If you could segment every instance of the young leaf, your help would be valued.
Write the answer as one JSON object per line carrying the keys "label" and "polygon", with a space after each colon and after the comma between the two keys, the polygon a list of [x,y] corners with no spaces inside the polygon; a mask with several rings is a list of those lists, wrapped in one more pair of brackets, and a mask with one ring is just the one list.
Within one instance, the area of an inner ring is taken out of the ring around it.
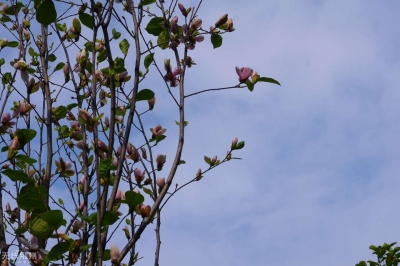
{"label": "young leaf", "polygon": [[222,45],[222,41],[223,39],[221,35],[215,34],[211,34],[211,42],[213,45],[213,47],[214,49],[220,47]]}
{"label": "young leaf", "polygon": [[114,39],[116,40],[120,38],[121,34],[120,32],[117,32],[115,28],[113,28],[112,33]]}
{"label": "young leaf", "polygon": [[50,54],[49,56],[49,60],[50,62],[54,62],[57,58],[55,54]]}
{"label": "young leaf", "polygon": [[137,101],[149,100],[153,99],[155,94],[154,93],[154,92],[148,89],[144,89],[142,90],[137,93],[136,100]]}
{"label": "young leaf", "polygon": [[56,230],[63,225],[65,226],[66,225],[66,221],[67,220],[63,219],[63,214],[61,210],[52,210],[44,213],[38,214],[51,228],[52,230]]}
{"label": "young leaf", "polygon": [[32,216],[29,222],[29,229],[31,234],[39,238],[45,239],[51,236],[53,231],[52,229],[46,221],[37,215],[32,215]]}
{"label": "young leaf", "polygon": [[153,62],[154,58],[154,53],[151,53],[147,55],[144,60],[144,65],[146,69],[147,71],[149,67],[152,62]]}
{"label": "young leaf", "polygon": [[159,36],[162,31],[164,30],[162,26],[164,21],[163,18],[159,17],[154,17],[156,18],[152,18],[146,27],[147,28],[145,28],[148,33],[153,35],[155,36]]}
{"label": "young leaf", "polygon": [[42,211],[46,211],[46,206],[44,202],[44,198],[45,200],[47,196],[46,187],[43,185],[41,185],[36,188],[34,184],[29,184],[25,186],[20,190],[20,194],[17,197],[17,203],[19,207],[20,208],[28,212],[30,212],[35,209],[35,210]]}
{"label": "young leaf", "polygon": [[81,13],[80,15],[79,13],[79,19],[82,23],[82,24],[91,29],[93,29],[93,17],[90,15],[85,13]]}
{"label": "young leaf", "polygon": [[34,183],[34,180],[28,176],[25,172],[17,170],[7,169],[6,169],[1,173],[7,176],[13,181],[15,182],[20,181],[23,183]]}
{"label": "young leaf", "polygon": [[60,259],[62,254],[66,253],[69,249],[71,244],[70,242],[60,242],[55,245],[52,248],[45,258],[44,261],[45,264],[49,263],[51,261],[56,261]]}
{"label": "young leaf", "polygon": [[65,63],[61,62],[60,63],[59,62],[55,68],[54,68],[53,72],[60,70],[64,67]]}
{"label": "young leaf", "polygon": [[123,39],[119,44],[120,49],[125,56],[127,55],[130,45],[129,42],[125,39]]}
{"label": "young leaf", "polygon": [[164,50],[164,49],[168,48],[169,44],[169,42],[170,38],[167,30],[162,31],[159,35],[157,40],[157,44],[158,44],[160,48]]}
{"label": "young leaf", "polygon": [[23,146],[29,142],[36,136],[37,132],[35,130],[31,129],[20,129],[17,131],[17,135],[19,138],[19,142],[21,146]]}
{"label": "young leaf", "polygon": [[267,82],[279,85],[280,86],[282,85],[276,80],[271,78],[265,77],[261,77],[257,79],[257,82]]}
{"label": "young leaf", "polygon": [[138,7],[142,7],[146,5],[149,5],[156,2],[156,0],[143,0],[139,3]]}
{"label": "young leaf", "polygon": [[81,31],[81,22],[76,18],[74,18],[72,23],[74,28],[76,32],[80,33]]}
{"label": "young leaf", "polygon": [[52,0],[43,0],[39,6],[38,6],[36,14],[36,20],[40,23],[46,26],[54,22],[57,18],[57,14],[55,6]]}
{"label": "young leaf", "polygon": [[20,44],[16,41],[12,41],[5,44],[7,45],[4,46],[14,48],[18,46]]}

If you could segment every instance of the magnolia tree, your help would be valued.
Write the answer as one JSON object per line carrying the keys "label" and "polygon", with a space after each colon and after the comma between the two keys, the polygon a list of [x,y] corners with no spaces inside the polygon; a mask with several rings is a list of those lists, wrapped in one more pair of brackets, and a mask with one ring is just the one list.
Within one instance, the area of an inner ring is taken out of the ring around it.
{"label": "magnolia tree", "polygon": [[[52,0],[18,1],[1,2],[0,73],[3,87],[0,98],[0,135],[1,151],[0,244],[3,265],[16,265],[27,259],[33,265],[56,263],[60,265],[80,264],[85,265],[134,265],[142,258],[137,251],[140,236],[148,226],[156,231],[154,266],[159,264],[161,213],[168,200],[184,187],[201,179],[210,170],[233,159],[234,151],[244,148],[244,142],[234,137],[223,158],[204,156],[204,162],[198,162],[200,168],[193,169],[193,176],[182,186],[172,185],[180,166],[186,162],[181,158],[185,140],[185,103],[187,98],[209,91],[247,87],[251,92],[259,82],[279,83],[271,78],[263,77],[248,67],[235,67],[239,79],[230,81],[231,85],[224,88],[206,89],[190,94],[185,91],[185,71],[197,71],[192,52],[208,37],[214,49],[221,46],[224,35],[234,31],[232,19],[226,14],[204,27],[198,12],[202,1],[195,8],[176,1],[152,0],[114,0],[95,2]],[[173,103],[179,130],[178,136],[166,138],[167,130],[157,118],[150,115],[153,108],[168,103]],[[144,88],[152,74],[159,77],[157,89]],[[162,145],[170,140],[177,148],[167,151]],[[162,90],[167,92],[169,97],[158,98],[156,103],[156,94]],[[19,253],[10,257],[11,247]],[[70,196],[60,198],[60,190]],[[153,127],[147,126],[151,117]]]}

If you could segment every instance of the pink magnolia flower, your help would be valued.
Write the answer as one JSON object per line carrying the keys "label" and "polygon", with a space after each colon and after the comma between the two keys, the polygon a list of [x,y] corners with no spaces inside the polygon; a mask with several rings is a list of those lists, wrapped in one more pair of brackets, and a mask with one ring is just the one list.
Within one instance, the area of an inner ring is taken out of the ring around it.
{"label": "pink magnolia flower", "polygon": [[202,35],[193,35],[193,31],[194,31],[201,27],[201,23],[202,23],[200,19],[197,20],[195,20],[192,24],[190,29],[186,24],[182,26],[182,30],[185,35],[186,36],[183,36],[179,37],[180,42],[185,44],[188,48],[189,50],[193,50],[195,48],[195,44],[198,42],[202,42],[204,40],[204,36]]}
{"label": "pink magnolia flower", "polygon": [[160,189],[164,187],[165,185],[165,178],[157,178],[156,183]]}
{"label": "pink magnolia flower", "polygon": [[253,71],[254,70],[248,67],[243,67],[239,69],[240,68],[236,67],[236,71],[239,76],[239,79],[240,83],[245,83],[248,78],[252,75]]}
{"label": "pink magnolia flower", "polygon": [[166,129],[163,129],[161,125],[159,123],[156,127],[152,128],[150,128],[150,132],[151,131],[153,135],[152,138],[159,137],[157,136],[162,136],[166,131]]}
{"label": "pink magnolia flower", "polygon": [[137,167],[134,171],[134,176],[138,184],[139,183],[142,181],[143,181],[144,177],[144,172],[145,174],[144,170],[143,172],[138,168]]}
{"label": "pink magnolia flower", "polygon": [[238,138],[236,137],[234,138],[233,138],[231,146],[232,151],[236,146],[238,142]]}
{"label": "pink magnolia flower", "polygon": [[115,244],[112,244],[111,247],[110,254],[111,258],[111,262],[114,263],[118,263],[119,258],[120,254],[120,252],[118,248]]}

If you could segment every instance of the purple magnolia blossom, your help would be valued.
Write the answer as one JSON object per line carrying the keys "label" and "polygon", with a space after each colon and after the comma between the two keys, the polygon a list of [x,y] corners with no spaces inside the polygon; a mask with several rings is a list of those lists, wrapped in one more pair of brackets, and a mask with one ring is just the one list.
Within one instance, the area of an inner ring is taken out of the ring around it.
{"label": "purple magnolia blossom", "polygon": [[201,20],[195,20],[190,28],[186,25],[186,24],[182,26],[182,30],[185,35],[185,36],[178,37],[181,43],[185,43],[189,50],[193,50],[195,48],[195,44],[198,42],[202,42],[204,40],[204,36],[202,35],[192,35],[194,31],[201,27]]}
{"label": "purple magnolia blossom", "polygon": [[236,71],[239,76],[239,79],[240,83],[245,83],[248,78],[252,75],[253,71],[254,70],[248,67],[243,67],[239,69],[240,68],[236,67]]}

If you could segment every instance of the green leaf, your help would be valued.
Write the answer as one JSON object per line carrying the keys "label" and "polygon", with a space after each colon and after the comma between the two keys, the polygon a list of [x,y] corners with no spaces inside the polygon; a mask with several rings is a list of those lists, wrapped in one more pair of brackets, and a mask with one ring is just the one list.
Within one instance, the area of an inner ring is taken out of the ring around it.
{"label": "green leaf", "polygon": [[36,131],[32,129],[20,129],[17,131],[17,135],[19,139],[19,143],[21,146],[21,148],[26,144],[32,140],[36,135]]}
{"label": "green leaf", "polygon": [[4,46],[14,48],[18,46],[19,44],[20,43],[16,41],[12,41],[5,44],[7,45]]}
{"label": "green leaf", "polygon": [[215,48],[219,48],[222,44],[222,40],[223,40],[222,36],[217,34],[211,34],[211,42],[213,45],[214,50]]}
{"label": "green leaf", "polygon": [[112,164],[112,163],[111,159],[107,158],[107,159],[102,160],[99,165],[99,169],[98,172],[100,177],[106,177],[108,172],[109,172],[110,168]]}
{"label": "green leaf", "polygon": [[249,80],[248,80],[245,82],[247,86],[247,88],[251,91],[255,90],[254,89],[254,84]]}
{"label": "green leaf", "polygon": [[77,33],[80,33],[81,31],[81,22],[76,18],[74,18],[72,23],[74,28]]}
{"label": "green leaf", "polygon": [[57,58],[55,54],[50,54],[48,59],[49,59],[50,62],[54,62]]}
{"label": "green leaf", "polygon": [[5,62],[4,58],[1,58],[0,61],[0,66],[5,64]]}
{"label": "green leaf", "polygon": [[59,129],[58,131],[59,135],[57,139],[64,139],[69,137],[70,133],[69,131],[69,127],[65,125],[62,125]]}
{"label": "green leaf", "polygon": [[18,5],[13,5],[11,6],[7,9],[7,10],[6,14],[10,15],[14,15],[18,14],[18,13],[20,10],[20,6]]}
{"label": "green leaf", "polygon": [[211,159],[209,157],[205,156],[204,155],[204,159],[207,164],[210,164],[211,163]]}
{"label": "green leaf", "polygon": [[27,183],[34,183],[34,180],[28,176],[25,172],[18,170],[6,169],[1,173],[7,176],[13,181],[15,182],[20,181],[26,184]]}
{"label": "green leaf", "polygon": [[154,92],[149,89],[144,89],[142,90],[137,93],[136,100],[137,101],[149,100],[153,99],[155,94],[154,93]]}
{"label": "green leaf", "polygon": [[114,38],[116,40],[120,38],[121,34],[119,31],[118,33],[114,27],[112,30],[113,39]]}
{"label": "green leaf", "polygon": [[104,214],[104,218],[102,224],[102,226],[108,226],[113,224],[119,219],[117,213],[115,212],[110,211],[106,211]]}
{"label": "green leaf", "polygon": [[125,192],[125,200],[121,200],[121,203],[124,203],[128,205],[131,210],[132,208],[132,210],[138,205],[144,202],[144,198],[143,195],[140,194],[133,191],[129,191]]}
{"label": "green leaf", "polygon": [[102,259],[103,261],[107,261],[110,260],[111,256],[110,254],[110,250],[108,249],[104,250],[104,251]]}
{"label": "green leaf", "polygon": [[155,36],[159,36],[160,34],[164,29],[162,26],[164,21],[163,18],[159,17],[154,17],[156,18],[152,18],[147,25],[146,28],[145,28],[148,33],[153,35]]}
{"label": "green leaf", "polygon": [[17,155],[16,154],[15,158],[20,161],[28,164],[31,165],[37,162],[37,160],[31,158],[25,155],[21,154]]}
{"label": "green leaf", "polygon": [[56,23],[56,26],[59,31],[64,32],[67,30],[67,26],[66,23],[60,24],[61,23]]}
{"label": "green leaf", "polygon": [[53,230],[46,221],[39,216],[37,215],[32,215],[32,216],[29,222],[29,229],[31,234],[39,238],[44,239],[50,237],[52,234]]}
{"label": "green leaf", "polygon": [[53,71],[55,72],[56,71],[63,69],[63,68],[65,64],[66,63],[61,62],[57,64]]}
{"label": "green leaf", "polygon": [[67,241],[68,242],[61,242],[52,247],[52,248],[45,258],[44,261],[45,265],[46,264],[51,261],[56,261],[61,259],[62,254],[66,253],[69,249],[71,244]]}
{"label": "green leaf", "polygon": [[152,62],[153,62],[154,58],[154,53],[151,53],[147,55],[144,60],[144,65],[146,69],[147,71],[149,67]]}
{"label": "green leaf", "polygon": [[156,2],[156,0],[143,0],[139,3],[138,7],[142,7],[143,6],[152,4]]}
{"label": "green leaf", "polygon": [[2,84],[5,85],[11,83],[12,79],[12,76],[10,72],[7,72],[3,75],[2,80]]}
{"label": "green leaf", "polygon": [[167,30],[163,30],[159,35],[157,40],[157,44],[158,44],[160,48],[164,50],[164,49],[168,48],[169,44],[169,42],[170,38]]}
{"label": "green leaf", "polygon": [[57,18],[57,14],[55,6],[52,0],[45,0],[38,6],[36,14],[36,20],[40,23],[46,26],[54,22]]}
{"label": "green leaf", "polygon": [[236,148],[235,146],[234,150],[238,150],[243,148],[245,146],[245,142],[243,141],[239,141],[241,142],[237,143]]}
{"label": "green leaf", "polygon": [[143,187],[143,190],[146,194],[151,195],[153,194],[152,190],[145,187]]}
{"label": "green leaf", "polygon": [[129,53],[128,52],[130,46],[129,42],[125,39],[123,39],[119,44],[120,49],[125,56]]}
{"label": "green leaf", "polygon": [[72,103],[70,104],[66,107],[67,110],[71,110],[79,105],[76,103]]}
{"label": "green leaf", "polygon": [[53,109],[55,110],[53,112],[56,119],[59,120],[66,117],[67,113],[67,108],[64,107],[66,106],[57,106],[57,107]]}
{"label": "green leaf", "polygon": [[3,22],[4,23],[12,21],[10,18],[10,17],[7,16],[3,16],[0,18],[0,22]]}
{"label": "green leaf", "polygon": [[66,224],[66,220],[63,219],[63,214],[61,210],[52,210],[44,213],[38,214],[51,228],[52,230],[56,230],[63,225],[65,226]]}
{"label": "green leaf", "polygon": [[25,186],[20,190],[20,194],[17,197],[17,203],[20,208],[28,212],[30,212],[35,209],[35,210],[46,211],[46,206],[44,202],[47,197],[46,187],[43,185],[37,187],[36,188],[34,184],[29,184]]}
{"label": "green leaf", "polygon": [[256,83],[259,82],[267,82],[279,85],[280,86],[282,85],[276,80],[271,78],[265,77],[261,77],[257,79],[256,82]]}
{"label": "green leaf", "polygon": [[32,47],[29,47],[28,51],[29,55],[33,57],[34,56],[38,56],[38,55],[34,50]]}
{"label": "green leaf", "polygon": [[59,197],[58,202],[59,204],[64,205],[64,202],[61,197],[60,199]]}
{"label": "green leaf", "polygon": [[15,234],[18,235],[24,234],[28,229],[22,226],[20,227],[19,227],[15,230]]}
{"label": "green leaf", "polygon": [[82,23],[82,24],[91,29],[93,29],[94,25],[93,24],[93,17],[90,15],[85,13],[81,13],[80,15],[79,13],[79,19]]}

